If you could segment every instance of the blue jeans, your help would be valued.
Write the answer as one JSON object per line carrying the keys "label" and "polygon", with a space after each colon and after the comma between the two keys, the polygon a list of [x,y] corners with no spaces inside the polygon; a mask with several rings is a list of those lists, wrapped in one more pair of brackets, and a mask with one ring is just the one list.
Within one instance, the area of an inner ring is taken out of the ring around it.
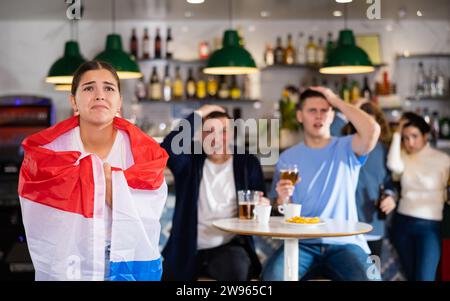
{"label": "blue jeans", "polygon": [[[381,280],[379,268],[374,265],[363,249],[356,245],[352,244],[339,245],[333,244],[314,244],[300,243],[299,258],[299,279],[306,280],[318,274],[332,280],[343,281],[356,281]],[[284,247],[280,247],[272,256],[268,261],[263,271],[262,279],[271,281],[282,280],[284,272]]]}
{"label": "blue jeans", "polygon": [[435,280],[436,272],[440,257],[441,247],[441,239],[440,230],[441,222],[411,217],[397,213],[394,217],[392,228],[392,242],[397,251],[402,268],[406,278],[410,281],[431,281]]}

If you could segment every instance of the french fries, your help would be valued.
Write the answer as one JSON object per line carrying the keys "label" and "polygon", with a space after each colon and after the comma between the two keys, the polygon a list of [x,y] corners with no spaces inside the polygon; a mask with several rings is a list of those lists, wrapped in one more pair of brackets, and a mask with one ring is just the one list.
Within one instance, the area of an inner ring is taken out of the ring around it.
{"label": "french fries", "polygon": [[293,217],[286,220],[286,221],[290,223],[305,224],[316,224],[320,222],[320,218],[318,217],[305,217],[295,216]]}

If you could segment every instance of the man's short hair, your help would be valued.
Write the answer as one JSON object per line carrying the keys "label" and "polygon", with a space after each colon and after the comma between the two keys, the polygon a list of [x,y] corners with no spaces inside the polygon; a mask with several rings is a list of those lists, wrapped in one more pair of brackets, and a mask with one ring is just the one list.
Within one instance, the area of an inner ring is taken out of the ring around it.
{"label": "man's short hair", "polygon": [[203,117],[203,121],[205,121],[209,119],[213,119],[222,118],[231,119],[231,118],[228,113],[224,112],[216,111],[214,111]]}
{"label": "man's short hair", "polygon": [[327,100],[323,93],[311,89],[307,89],[301,93],[299,98],[299,102],[297,104],[297,110],[302,110],[304,102],[309,98],[316,97],[322,98],[325,100]]}

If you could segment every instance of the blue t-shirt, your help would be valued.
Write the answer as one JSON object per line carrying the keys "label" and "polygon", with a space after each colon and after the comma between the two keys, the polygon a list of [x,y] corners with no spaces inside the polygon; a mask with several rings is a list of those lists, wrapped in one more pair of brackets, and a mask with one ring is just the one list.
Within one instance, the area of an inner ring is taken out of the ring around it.
{"label": "blue t-shirt", "polygon": [[[354,221],[358,221],[355,193],[360,169],[367,159],[367,155],[358,157],[352,150],[352,141],[353,135],[342,137],[333,137],[328,145],[322,148],[311,148],[302,143],[296,145],[282,153],[278,162],[270,194],[270,198],[276,198],[277,194],[275,190],[276,184],[279,180],[279,171],[283,164],[297,164],[302,182],[296,184],[292,198],[293,202],[302,205],[301,216],[318,216],[322,219],[336,219]],[[367,243],[362,235],[355,236],[302,240],[303,243],[346,244],[358,244],[366,253],[370,253]]]}

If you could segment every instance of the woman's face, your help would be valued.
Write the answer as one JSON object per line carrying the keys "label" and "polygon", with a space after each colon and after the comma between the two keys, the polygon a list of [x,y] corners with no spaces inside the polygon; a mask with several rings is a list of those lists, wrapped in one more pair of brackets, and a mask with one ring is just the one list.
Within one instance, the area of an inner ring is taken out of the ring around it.
{"label": "woman's face", "polygon": [[71,96],[71,103],[74,110],[79,115],[81,120],[98,125],[109,124],[120,110],[122,102],[122,98],[119,91],[117,82],[113,75],[107,69],[100,69],[98,70],[92,70],[87,72],[82,75],[79,85],[77,88],[75,96]]}
{"label": "woman's face", "polygon": [[426,144],[428,140],[428,136],[427,134],[423,135],[420,130],[416,127],[412,126],[409,126],[402,129],[402,136],[403,144],[406,150],[409,154],[413,154],[418,152],[423,149],[423,148]]}

